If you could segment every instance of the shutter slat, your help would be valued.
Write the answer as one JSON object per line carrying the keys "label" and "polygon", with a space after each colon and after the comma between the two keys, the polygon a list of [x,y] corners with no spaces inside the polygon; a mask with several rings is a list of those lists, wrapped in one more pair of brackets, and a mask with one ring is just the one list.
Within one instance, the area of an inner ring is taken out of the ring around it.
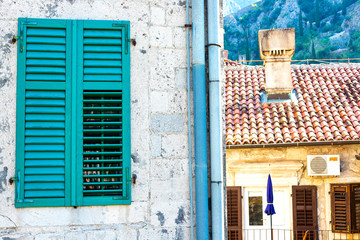
{"label": "shutter slat", "polygon": [[33,145],[40,144],[63,144],[65,142],[65,138],[63,137],[27,137],[25,140],[25,144],[30,145],[35,144]]}
{"label": "shutter slat", "polygon": [[56,45],[38,44],[28,44],[27,47],[27,51],[36,51],[47,52],[51,51],[56,52],[65,52],[66,48],[66,46],[64,45]]}
{"label": "shutter slat", "polygon": [[102,30],[86,29],[88,30],[84,30],[84,37],[88,38],[89,37],[94,37],[103,39],[104,38],[114,38],[118,39],[122,37],[121,31],[117,30]]}
{"label": "shutter slat", "polygon": [[50,61],[46,59],[29,59],[26,61],[26,65],[29,66],[44,66],[42,67],[48,66],[61,67],[65,67],[66,63],[65,60],[52,60]]}
{"label": "shutter slat", "polygon": [[27,58],[30,59],[47,59],[51,61],[53,59],[65,59],[65,52],[46,52],[32,51],[28,51],[27,54]]}
{"label": "shutter slat", "polygon": [[96,81],[100,82],[105,81],[122,81],[122,77],[123,76],[114,74],[112,75],[107,75],[101,74],[103,75],[85,75],[84,77],[84,81]]}
{"label": "shutter slat", "polygon": [[27,37],[27,41],[28,45],[30,43],[47,44],[64,44],[64,46],[66,42],[65,38],[45,37]]}
{"label": "shutter slat", "polygon": [[84,44],[87,45],[119,45],[121,46],[122,44],[121,39],[110,39],[92,38],[84,38]]}
{"label": "shutter slat", "polygon": [[122,67],[122,62],[117,60],[104,60],[98,61],[100,60],[85,60],[84,62],[84,66],[87,67],[101,67],[105,68],[110,67]]}
{"label": "shutter slat", "polygon": [[27,31],[27,36],[40,36],[48,38],[53,37],[60,37],[64,38],[66,36],[66,32],[65,29],[61,29],[43,28],[28,28]]}
{"label": "shutter slat", "polygon": [[33,190],[29,190],[25,191],[25,198],[61,198],[65,195],[64,191],[58,190],[52,190],[46,189],[48,190],[38,190],[40,191]]}
{"label": "shutter slat", "polygon": [[96,174],[98,175],[92,174],[94,175],[83,175],[83,177],[87,179],[92,178],[115,178],[122,177],[122,174],[107,174],[101,175],[103,174]]}
{"label": "shutter slat", "polygon": [[93,52],[98,52],[102,53],[107,52],[111,52],[109,53],[116,52],[114,53],[122,52],[122,47],[120,46],[100,46],[86,45],[88,46],[84,46],[84,52],[88,52],[86,53]]}
{"label": "shutter slat", "polygon": [[84,148],[99,148],[97,147],[102,148],[113,148],[120,147],[123,145],[121,144],[84,144]]}
{"label": "shutter slat", "polygon": [[50,161],[46,160],[28,160],[25,165],[27,167],[40,167],[55,166],[59,167],[64,166],[64,161],[62,160],[54,160]]}
{"label": "shutter slat", "polygon": [[[102,152],[98,151],[100,152],[87,152],[91,150],[92,149],[85,149],[88,150],[84,152],[83,155],[88,156],[104,156],[121,155],[122,153],[121,151],[113,152],[106,152],[100,151]],[[97,146],[96,151],[98,148]]]}
{"label": "shutter slat", "polygon": [[122,160],[123,159],[105,159],[107,160],[101,159],[95,159],[91,160],[83,160],[84,163],[109,163],[118,162]]}
{"label": "shutter slat", "polygon": [[26,128],[31,129],[44,129],[42,128],[49,129],[47,128],[54,129],[64,129],[65,127],[65,123],[63,122],[27,122],[26,124]]}

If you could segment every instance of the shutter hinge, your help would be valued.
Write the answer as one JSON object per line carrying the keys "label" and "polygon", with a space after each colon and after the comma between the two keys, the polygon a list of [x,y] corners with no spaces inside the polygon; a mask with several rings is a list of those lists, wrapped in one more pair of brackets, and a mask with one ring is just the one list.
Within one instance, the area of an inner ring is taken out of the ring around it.
{"label": "shutter hinge", "polygon": [[8,182],[9,182],[10,186],[11,185],[16,181],[19,180],[15,177],[11,177]]}
{"label": "shutter hinge", "polygon": [[130,181],[134,184],[136,184],[137,175],[136,174],[132,174],[132,178],[130,178]]}
{"label": "shutter hinge", "polygon": [[27,199],[20,199],[20,182],[21,184],[20,179],[20,171],[18,171],[17,176],[15,179],[17,182],[18,180],[17,189],[17,197],[16,201],[20,203],[29,203],[33,202],[33,200]]}
{"label": "shutter hinge", "polygon": [[136,46],[137,42],[136,43],[136,39],[132,38],[134,39],[130,39],[130,43],[131,42],[133,46]]}
{"label": "shutter hinge", "polygon": [[14,45],[19,38],[18,36],[13,36],[12,40],[11,41],[12,45],[13,43]]}
{"label": "shutter hinge", "polygon": [[22,23],[21,21],[20,30],[20,34],[19,38],[20,42],[20,52],[23,52],[24,48],[24,25],[37,25],[37,22],[31,21],[23,21]]}

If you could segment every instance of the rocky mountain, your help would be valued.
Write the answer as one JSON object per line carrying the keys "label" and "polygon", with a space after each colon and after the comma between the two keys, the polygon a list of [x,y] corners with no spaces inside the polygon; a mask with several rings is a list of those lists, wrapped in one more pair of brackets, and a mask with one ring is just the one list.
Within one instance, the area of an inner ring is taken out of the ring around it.
{"label": "rocky mountain", "polygon": [[360,57],[360,1],[354,0],[262,0],[241,8],[236,13],[230,14],[224,18],[225,36],[224,34],[225,49],[229,50],[229,58],[233,60],[245,59],[260,60],[259,53],[257,35],[259,29],[286,28],[296,28],[296,49],[293,59],[325,59],[356,58]]}
{"label": "rocky mountain", "polygon": [[252,4],[259,0],[225,0],[223,6],[223,12],[224,16],[228,16],[229,15],[237,12],[241,9]]}

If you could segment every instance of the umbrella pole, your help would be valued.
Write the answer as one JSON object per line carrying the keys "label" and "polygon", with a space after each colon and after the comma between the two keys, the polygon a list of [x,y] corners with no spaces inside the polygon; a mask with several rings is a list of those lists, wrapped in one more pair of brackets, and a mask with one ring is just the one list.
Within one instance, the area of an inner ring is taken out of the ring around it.
{"label": "umbrella pole", "polygon": [[272,215],[270,215],[270,220],[271,234],[271,240],[273,240],[273,234],[272,221]]}

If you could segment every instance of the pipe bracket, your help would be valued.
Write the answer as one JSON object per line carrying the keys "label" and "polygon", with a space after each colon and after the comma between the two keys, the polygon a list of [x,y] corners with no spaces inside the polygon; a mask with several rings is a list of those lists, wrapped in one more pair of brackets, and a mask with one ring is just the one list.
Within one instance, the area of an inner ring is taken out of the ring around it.
{"label": "pipe bracket", "polygon": [[208,44],[207,43],[206,47],[212,46],[216,46],[221,48],[222,46],[218,44],[212,43]]}

